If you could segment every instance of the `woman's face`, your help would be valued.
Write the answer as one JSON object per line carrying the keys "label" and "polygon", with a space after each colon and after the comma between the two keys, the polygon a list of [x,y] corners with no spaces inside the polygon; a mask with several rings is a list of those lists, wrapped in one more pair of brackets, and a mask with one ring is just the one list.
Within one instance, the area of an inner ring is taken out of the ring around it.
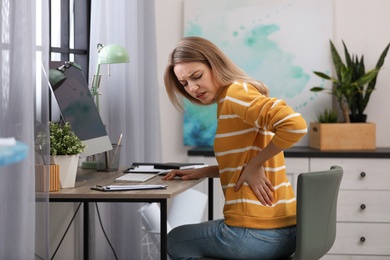
{"label": "woman's face", "polygon": [[174,66],[174,72],[178,80],[183,86],[186,91],[193,97],[203,103],[206,104],[214,103],[216,99],[222,90],[216,83],[211,69],[205,64],[201,62],[189,62],[185,63],[180,63]]}

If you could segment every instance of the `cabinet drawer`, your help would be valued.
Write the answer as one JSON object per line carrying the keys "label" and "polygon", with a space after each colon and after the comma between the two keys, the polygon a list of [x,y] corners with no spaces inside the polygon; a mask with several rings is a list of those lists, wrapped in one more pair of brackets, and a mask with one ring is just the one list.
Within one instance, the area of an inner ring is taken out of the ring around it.
{"label": "cabinet drawer", "polygon": [[333,165],[338,165],[342,167],[344,171],[343,178],[341,184],[340,189],[375,189],[390,190],[389,184],[390,182],[390,160],[386,159],[362,159],[328,158],[312,158],[310,161],[310,171],[317,171],[326,169]]}
{"label": "cabinet drawer", "polygon": [[337,229],[336,240],[333,246],[329,252],[331,254],[345,254],[368,255],[390,255],[390,248],[388,239],[390,235],[390,224],[358,223],[337,223]]}
{"label": "cabinet drawer", "polygon": [[339,190],[338,204],[337,221],[364,222],[390,222],[390,191],[374,191],[364,190],[360,191],[354,190]]}
{"label": "cabinet drawer", "polygon": [[307,158],[293,158],[287,157],[286,159],[285,157],[286,172],[289,173],[298,174],[302,173],[310,171],[309,170],[309,159]]}
{"label": "cabinet drawer", "polygon": [[287,175],[287,176],[293,188],[295,193],[296,193],[297,183],[297,177],[300,173],[309,172],[309,159],[307,158],[289,158],[285,158],[286,171]]}

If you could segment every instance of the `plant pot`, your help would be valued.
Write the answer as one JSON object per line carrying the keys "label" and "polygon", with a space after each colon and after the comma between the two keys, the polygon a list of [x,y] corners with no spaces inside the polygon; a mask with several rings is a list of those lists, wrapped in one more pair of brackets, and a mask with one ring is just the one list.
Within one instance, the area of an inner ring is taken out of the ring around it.
{"label": "plant pot", "polygon": [[310,124],[309,137],[309,147],[325,151],[328,150],[371,150],[376,149],[376,125],[372,123],[319,123],[311,122]]}
{"label": "plant pot", "polygon": [[78,167],[79,159],[79,155],[57,155],[55,156],[51,156],[51,163],[57,164],[59,165],[60,177],[61,188],[71,188],[75,186],[76,176]]}
{"label": "plant pot", "polygon": [[366,123],[367,121],[367,115],[365,114],[360,115],[356,115],[354,116],[350,114],[349,116],[351,124],[352,123]]}

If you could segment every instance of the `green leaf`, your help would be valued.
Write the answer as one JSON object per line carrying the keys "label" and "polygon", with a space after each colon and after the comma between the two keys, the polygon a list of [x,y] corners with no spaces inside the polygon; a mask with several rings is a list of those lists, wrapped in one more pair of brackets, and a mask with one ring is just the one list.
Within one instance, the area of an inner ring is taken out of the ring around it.
{"label": "green leaf", "polygon": [[385,58],[386,58],[390,45],[390,43],[389,43],[384,50],[381,55],[378,61],[377,60],[376,68],[379,69],[383,66]]}
{"label": "green leaf", "polygon": [[326,89],[322,87],[314,87],[310,89],[310,91],[317,92],[323,91]]}
{"label": "green leaf", "polygon": [[372,69],[362,76],[356,81],[356,83],[358,86],[362,86],[373,80],[377,75],[379,71],[378,69]]}
{"label": "green leaf", "polygon": [[346,46],[345,42],[343,40],[342,42],[344,49],[345,56],[347,67],[351,67],[352,62],[353,58],[351,60],[351,57]]}
{"label": "green leaf", "polygon": [[[366,107],[370,98],[371,93],[372,93],[375,88],[376,84],[377,76],[368,84],[366,93],[364,96],[362,104],[364,110]],[[390,45],[390,42],[385,48],[380,56],[378,60],[375,68],[379,70],[380,70],[383,65],[389,49]]]}
{"label": "green leaf", "polygon": [[330,46],[331,50],[332,58],[334,65],[337,76],[340,81],[341,78],[341,67],[344,66],[345,66],[342,61],[339,54],[338,53],[332,41],[330,41]]}
{"label": "green leaf", "polygon": [[350,85],[352,77],[352,70],[348,68],[343,64],[341,68],[341,80],[340,78],[341,83],[346,85]]}
{"label": "green leaf", "polygon": [[324,79],[328,80],[332,80],[332,78],[328,75],[324,73],[315,71],[313,73],[318,76]]}

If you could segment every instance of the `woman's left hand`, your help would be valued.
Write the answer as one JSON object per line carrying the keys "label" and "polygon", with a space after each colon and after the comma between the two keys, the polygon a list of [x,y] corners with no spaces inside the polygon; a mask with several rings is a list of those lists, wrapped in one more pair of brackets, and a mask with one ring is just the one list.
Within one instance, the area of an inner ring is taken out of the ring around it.
{"label": "woman's left hand", "polygon": [[246,182],[250,187],[256,196],[263,205],[267,205],[272,206],[273,198],[273,194],[274,188],[270,182],[265,175],[264,168],[263,166],[260,167],[252,165],[250,162],[244,169],[241,175],[236,184],[235,191],[238,191],[243,183]]}

